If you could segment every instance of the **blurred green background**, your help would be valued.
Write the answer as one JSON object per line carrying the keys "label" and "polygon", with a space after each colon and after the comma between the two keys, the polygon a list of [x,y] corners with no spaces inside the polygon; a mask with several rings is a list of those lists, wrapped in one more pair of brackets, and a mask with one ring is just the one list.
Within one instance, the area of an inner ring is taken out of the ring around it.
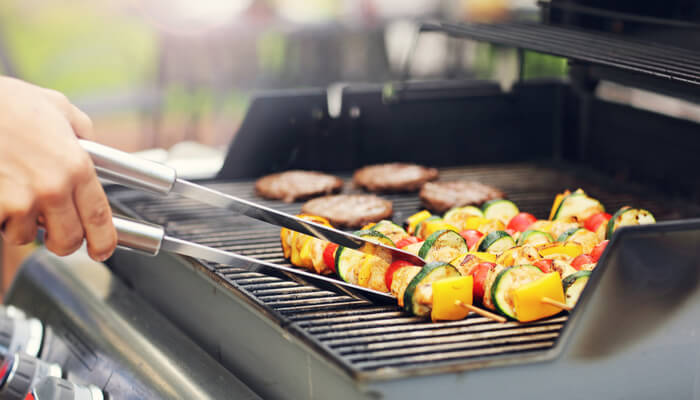
{"label": "blurred green background", "polygon": [[[133,0],[3,0],[0,10],[0,69],[3,73],[63,92],[93,118],[100,141],[127,150],[169,146],[183,140],[192,140],[212,145],[223,145],[229,142],[243,117],[251,94],[259,90],[321,86],[340,81],[384,82],[398,77],[418,18],[464,20],[518,13],[532,16],[535,2],[518,2],[475,0],[424,0],[408,2],[397,0]],[[429,34],[419,40],[411,67],[411,77],[419,79],[497,79],[507,86],[517,68],[517,58],[513,51],[445,37],[439,34]],[[526,52],[523,72],[525,79],[566,76],[566,63],[563,59]]]}

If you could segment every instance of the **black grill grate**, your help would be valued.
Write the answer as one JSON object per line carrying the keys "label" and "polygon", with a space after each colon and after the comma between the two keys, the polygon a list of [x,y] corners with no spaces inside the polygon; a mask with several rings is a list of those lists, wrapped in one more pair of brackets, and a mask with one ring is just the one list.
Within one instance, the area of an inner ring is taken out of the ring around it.
{"label": "black grill grate", "polygon": [[455,36],[527,49],[586,62],[613,67],[695,85],[700,85],[700,55],[696,52],[682,48],[648,42],[639,42],[614,36],[609,34],[585,32],[567,28],[563,28],[528,22],[510,22],[497,24],[485,24],[469,23],[457,24],[443,23],[435,25],[431,24],[427,25],[427,29],[444,31]]}
{"label": "black grill grate", "polygon": [[[377,305],[339,288],[317,287],[291,275],[272,275],[237,267],[211,265],[211,269],[231,291],[247,297],[278,323],[356,377],[383,378],[400,375],[424,374],[437,371],[475,368],[524,353],[540,352],[553,346],[567,317],[560,316],[525,325],[512,322],[500,324],[473,314],[463,321],[431,323],[409,316],[393,305]],[[279,242],[279,229],[270,225],[206,206],[194,201],[172,197],[162,199],[131,191],[116,191],[111,196],[118,207],[134,216],[165,225],[169,235],[251,256],[273,263],[286,264]],[[630,188],[606,186],[600,179],[583,179],[570,168],[566,174],[554,168],[524,164],[515,165],[445,169],[441,170],[441,179],[471,179],[492,184],[504,190],[520,208],[542,218],[546,217],[554,195],[564,189],[581,187],[602,201],[608,209],[613,211],[623,205],[630,204],[652,210],[659,219],[672,219],[700,215],[697,209],[687,206],[679,207],[666,200],[642,195]],[[299,212],[300,204],[287,204],[259,199],[254,195],[252,182],[231,182],[227,183],[212,183],[211,187],[291,213]],[[395,194],[385,196],[394,202],[394,220],[400,222],[419,209],[419,200],[416,194]]]}

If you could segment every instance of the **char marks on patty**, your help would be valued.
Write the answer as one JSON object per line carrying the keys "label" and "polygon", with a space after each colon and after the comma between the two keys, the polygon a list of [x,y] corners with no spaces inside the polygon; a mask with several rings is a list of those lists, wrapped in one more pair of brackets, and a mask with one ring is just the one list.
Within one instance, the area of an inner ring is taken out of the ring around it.
{"label": "char marks on patty", "polygon": [[289,203],[302,199],[307,199],[312,197],[334,193],[339,191],[343,185],[343,181],[335,176],[314,171],[290,170],[265,176],[257,180],[255,186],[256,193],[264,198],[282,200]]}
{"label": "char marks on patty", "polygon": [[504,198],[506,194],[497,188],[474,181],[446,181],[444,182],[429,182],[423,185],[419,195],[424,206],[432,211],[442,213],[454,207],[470,205],[478,205],[490,200]]}
{"label": "char marks on patty", "polygon": [[306,202],[302,207],[302,212],[313,215],[317,215],[326,218],[335,226],[345,228],[358,228],[370,222],[376,222],[380,220],[389,218],[393,212],[392,203],[375,195],[332,195],[317,198]]}
{"label": "char marks on patty", "polygon": [[388,163],[363,167],[354,173],[353,180],[356,185],[372,192],[409,192],[419,190],[424,183],[438,178],[438,170],[434,168],[428,168],[417,164],[397,163]]}

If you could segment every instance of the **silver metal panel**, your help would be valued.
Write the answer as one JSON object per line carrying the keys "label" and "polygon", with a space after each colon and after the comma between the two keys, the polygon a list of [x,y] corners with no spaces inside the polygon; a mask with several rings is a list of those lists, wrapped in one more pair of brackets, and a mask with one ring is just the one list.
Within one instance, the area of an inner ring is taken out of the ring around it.
{"label": "silver metal panel", "polygon": [[44,321],[50,332],[42,345],[41,358],[61,365],[71,381],[83,384],[94,384],[109,394],[111,399],[219,399],[224,398],[259,399],[250,389],[203,351],[150,306],[128,289],[103,265],[92,261],[84,253],[82,258],[60,259],[43,250],[39,250],[22,266],[5,301]]}

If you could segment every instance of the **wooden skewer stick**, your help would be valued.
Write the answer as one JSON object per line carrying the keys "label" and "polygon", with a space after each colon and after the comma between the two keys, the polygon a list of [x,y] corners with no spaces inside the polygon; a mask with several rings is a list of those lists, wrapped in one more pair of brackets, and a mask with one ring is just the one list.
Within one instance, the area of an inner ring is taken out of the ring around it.
{"label": "wooden skewer stick", "polygon": [[497,322],[503,323],[507,321],[506,318],[491,312],[487,311],[475,306],[463,302],[459,300],[455,300],[455,304],[466,309],[474,312],[484,317],[488,318]]}
{"label": "wooden skewer stick", "polygon": [[543,297],[540,302],[547,304],[563,309],[567,311],[571,311],[573,307],[571,307],[566,304],[552,299],[547,297]]}

